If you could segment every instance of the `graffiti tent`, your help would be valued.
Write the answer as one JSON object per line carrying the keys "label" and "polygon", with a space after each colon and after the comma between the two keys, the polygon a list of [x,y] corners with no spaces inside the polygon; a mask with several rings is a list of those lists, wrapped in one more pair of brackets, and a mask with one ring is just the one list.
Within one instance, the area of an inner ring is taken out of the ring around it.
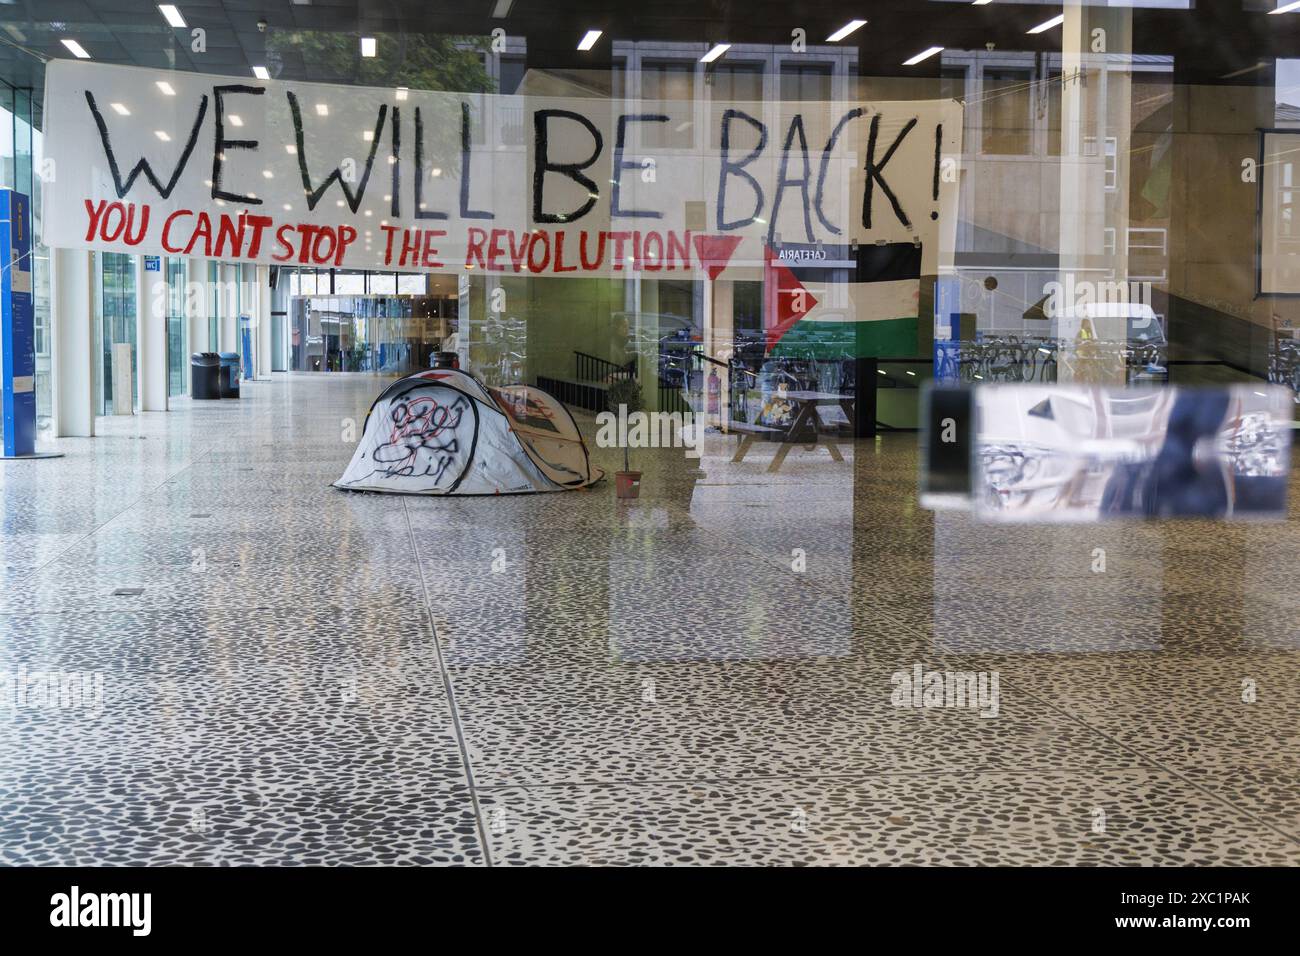
{"label": "graffiti tent", "polygon": [[518,385],[489,389],[461,370],[440,369],[424,371],[390,384],[376,400],[368,414],[361,439],[347,470],[334,486],[343,489],[429,495],[486,495],[559,491],[585,487],[603,478],[603,471],[591,466],[586,448],[572,416],[561,402],[533,386]]}

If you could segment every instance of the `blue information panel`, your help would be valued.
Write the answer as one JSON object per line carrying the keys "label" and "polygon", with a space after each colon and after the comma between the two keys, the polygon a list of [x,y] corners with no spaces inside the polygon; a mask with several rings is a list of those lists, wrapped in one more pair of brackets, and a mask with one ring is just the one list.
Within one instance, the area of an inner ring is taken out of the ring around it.
{"label": "blue information panel", "polygon": [[28,196],[9,189],[0,189],[0,267],[4,271],[0,280],[0,403],[3,408],[3,456],[10,457],[33,454],[35,450],[36,420],[34,314],[32,292],[31,225]]}

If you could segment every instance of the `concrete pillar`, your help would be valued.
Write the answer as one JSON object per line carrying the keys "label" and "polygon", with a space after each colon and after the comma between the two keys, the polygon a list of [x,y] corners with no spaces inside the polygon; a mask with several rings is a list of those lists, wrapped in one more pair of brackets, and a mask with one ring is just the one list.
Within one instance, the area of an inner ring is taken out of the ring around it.
{"label": "concrete pillar", "polygon": [[[185,279],[186,287],[184,291],[183,307],[187,329],[187,337],[190,352],[209,351],[208,324],[209,292],[207,286],[207,264],[205,260],[185,259]],[[191,391],[191,372],[188,354],[184,359],[186,393]]]}
{"label": "concrete pillar", "polygon": [[[1132,11],[1128,9],[1090,6],[1083,0],[1065,0],[1062,33],[1062,66],[1059,251],[1059,272],[1068,300],[1081,283],[1090,283],[1094,298],[1118,282],[1127,291],[1128,162],[1131,134],[1130,108],[1131,90]],[[1085,341],[1089,338],[1113,344],[1127,339],[1127,322],[1121,312],[1108,318],[1090,315],[1086,331],[1078,317],[1056,324],[1062,347],[1083,360],[1061,362],[1058,373],[1061,381],[1086,379],[1094,384],[1124,384],[1125,365],[1115,348],[1100,348]],[[1114,188],[1107,189],[1107,138],[1115,140],[1111,164]],[[1064,301],[1063,310],[1073,311],[1074,301]],[[1113,236],[1113,246],[1108,250],[1108,237]]]}
{"label": "concrete pillar", "polygon": [[158,265],[157,271],[147,271],[145,255],[137,255],[134,262],[136,279],[137,352],[138,400],[140,411],[168,411],[167,303],[168,291],[160,257],[154,257]]}
{"label": "concrete pillar", "polygon": [[270,284],[270,266],[259,265],[255,267],[254,298],[256,309],[254,315],[255,327],[255,370],[258,378],[269,378],[272,370],[272,300]]}
{"label": "concrete pillar", "polygon": [[[1279,165],[1293,156],[1280,157],[1273,149],[1259,158],[1259,129],[1274,127],[1274,86],[1174,83],[1173,89],[1173,165],[1168,233],[1168,314],[1174,358],[1212,356],[1263,372],[1267,365],[1274,329],[1300,325],[1300,298],[1255,296],[1258,230],[1266,227],[1257,221],[1258,183],[1243,177],[1243,160],[1256,157]],[[1275,204],[1280,197],[1269,196],[1264,203]]]}
{"label": "concrete pillar", "polygon": [[[281,269],[279,281],[275,289],[271,290],[269,303],[271,311],[269,323],[271,328],[272,344],[269,360],[273,371],[278,367],[282,372],[292,368],[292,361],[289,335],[290,331],[290,275]],[[450,320],[444,317],[438,320],[444,330],[449,328]],[[280,312],[278,319],[274,313]],[[279,359],[276,363],[277,354]]]}
{"label": "concrete pillar", "polygon": [[[709,326],[705,334],[706,354],[716,360],[728,362],[734,352],[734,281],[720,279],[701,283],[710,294]],[[731,384],[729,367],[725,368],[711,365],[704,369],[704,403],[708,423],[725,428],[730,419],[729,401]],[[716,415],[709,412],[709,376],[715,372],[719,379],[719,411]]]}
{"label": "concrete pillar", "polygon": [[97,357],[95,353],[93,255],[83,250],[51,249],[52,388],[56,437],[94,437],[96,406],[94,398],[97,376]]}
{"label": "concrete pillar", "polygon": [[237,292],[239,279],[238,266],[219,264],[218,271],[220,311],[218,336],[219,344],[218,351],[239,352],[238,319],[239,297]]}

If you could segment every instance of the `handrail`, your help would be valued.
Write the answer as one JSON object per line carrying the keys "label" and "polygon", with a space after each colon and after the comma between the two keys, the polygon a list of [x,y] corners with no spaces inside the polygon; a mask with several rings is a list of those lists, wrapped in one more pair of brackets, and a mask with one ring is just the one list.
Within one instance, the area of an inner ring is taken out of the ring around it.
{"label": "handrail", "polygon": [[586,353],[574,350],[575,366],[575,375],[579,381],[603,381],[613,378],[637,378],[637,361],[635,356],[623,365]]}
{"label": "handrail", "polygon": [[714,358],[702,352],[696,351],[689,354],[693,358],[698,359],[709,363],[719,367],[746,374],[753,378],[757,378],[757,373],[752,371],[736,360],[732,359],[725,362]]}

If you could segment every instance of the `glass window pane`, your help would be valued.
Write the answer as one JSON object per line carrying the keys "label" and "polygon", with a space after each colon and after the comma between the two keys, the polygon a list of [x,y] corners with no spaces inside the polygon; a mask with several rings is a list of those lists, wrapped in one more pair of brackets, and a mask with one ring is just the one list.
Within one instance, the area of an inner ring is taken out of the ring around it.
{"label": "glass window pane", "polygon": [[365,272],[361,270],[335,270],[333,292],[338,295],[360,295],[365,293]]}
{"label": "glass window pane", "polygon": [[[642,64],[642,96],[646,103],[647,108],[652,107],[660,100],[683,100],[689,102],[694,99],[695,73],[695,61],[646,62]],[[641,144],[647,148],[688,148],[694,143],[693,126],[683,123],[676,126],[658,123],[641,124]]]}
{"label": "glass window pane", "polygon": [[987,67],[984,72],[984,84],[982,100],[983,114],[983,153],[995,155],[1027,155],[1030,151],[1030,124],[1032,93],[1032,71],[1028,69],[1001,67]]}

